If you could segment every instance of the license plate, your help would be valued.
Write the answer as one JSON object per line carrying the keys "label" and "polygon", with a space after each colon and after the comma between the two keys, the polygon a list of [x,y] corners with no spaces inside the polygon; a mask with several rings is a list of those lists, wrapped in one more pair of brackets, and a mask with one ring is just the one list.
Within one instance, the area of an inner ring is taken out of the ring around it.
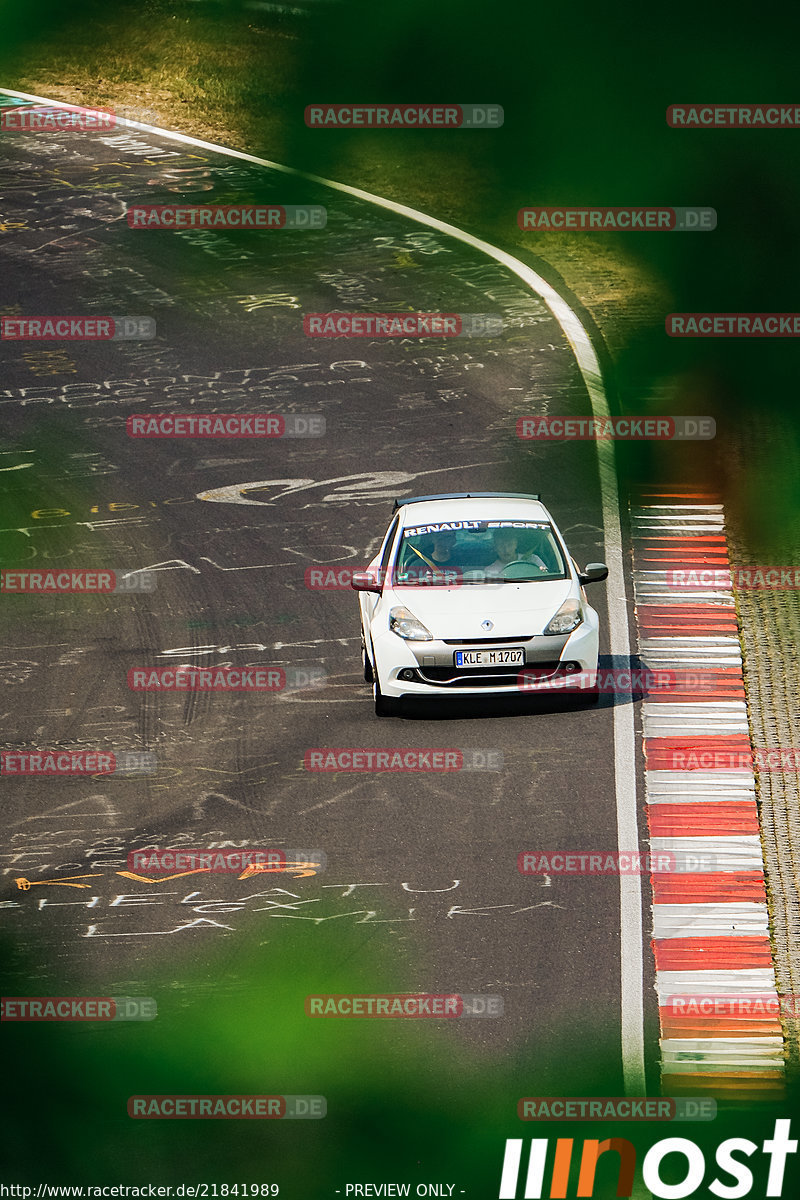
{"label": "license plate", "polygon": [[491,666],[520,666],[525,664],[525,652],[523,647],[513,647],[511,648],[486,650],[470,649],[456,651],[454,656],[456,668],[477,668]]}

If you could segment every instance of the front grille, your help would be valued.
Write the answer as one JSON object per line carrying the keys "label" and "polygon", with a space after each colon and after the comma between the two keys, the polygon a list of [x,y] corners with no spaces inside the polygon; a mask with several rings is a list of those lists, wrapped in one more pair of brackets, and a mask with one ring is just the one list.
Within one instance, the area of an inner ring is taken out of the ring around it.
{"label": "front grille", "polygon": [[444,644],[456,646],[467,645],[471,646],[476,645],[498,645],[506,643],[515,643],[528,642],[533,640],[534,635],[507,635],[503,637],[487,638],[480,637],[468,639],[441,639]]}
{"label": "front grille", "polygon": [[478,670],[467,671],[458,669],[427,667],[416,671],[418,681],[441,687],[459,687],[463,686],[486,687],[496,687],[509,686],[515,683],[520,671],[520,667],[501,667],[493,668],[491,673]]}
{"label": "front grille", "polygon": [[[429,666],[417,669],[413,675],[416,681],[443,688],[468,686],[473,687],[507,687],[516,682],[523,671],[528,679],[534,673],[542,679],[564,676],[580,670],[580,664],[573,662],[549,661],[551,662],[538,662],[534,665],[502,666],[484,669],[470,669]],[[524,685],[520,690],[525,691]]]}

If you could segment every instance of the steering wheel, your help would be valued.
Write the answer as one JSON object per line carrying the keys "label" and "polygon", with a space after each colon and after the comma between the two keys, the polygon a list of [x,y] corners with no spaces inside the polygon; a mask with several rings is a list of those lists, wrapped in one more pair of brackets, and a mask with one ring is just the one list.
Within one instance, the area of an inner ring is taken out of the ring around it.
{"label": "steering wheel", "polygon": [[[508,577],[509,579],[520,578],[525,578],[529,577],[531,568],[536,565],[526,560],[511,560],[503,569],[501,574],[504,578]],[[511,568],[521,566],[525,567],[524,575],[510,576],[506,576],[506,572]],[[537,568],[540,572],[543,568],[537,566]]]}

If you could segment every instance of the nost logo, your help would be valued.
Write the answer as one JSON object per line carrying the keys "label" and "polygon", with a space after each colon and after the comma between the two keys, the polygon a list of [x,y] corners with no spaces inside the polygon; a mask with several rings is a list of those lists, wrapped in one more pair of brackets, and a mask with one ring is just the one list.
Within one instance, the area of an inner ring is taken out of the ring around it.
{"label": "nost logo", "polygon": [[[798,1141],[791,1138],[791,1120],[776,1118],[773,1137],[765,1140],[762,1145],[745,1138],[729,1138],[716,1147],[715,1162],[724,1177],[706,1181],[708,1171],[704,1152],[692,1139],[672,1137],[659,1140],[647,1150],[640,1165],[643,1188],[659,1200],[678,1200],[706,1194],[705,1190],[735,1200],[757,1194],[773,1197],[782,1197],[788,1155],[797,1153]],[[637,1149],[629,1139],[614,1137],[602,1140],[584,1139],[581,1146],[578,1178],[575,1193],[570,1191],[574,1138],[557,1138],[552,1155],[549,1139],[531,1138],[523,1192],[519,1191],[524,1139],[506,1139],[498,1200],[542,1200],[543,1196],[566,1198],[570,1195],[584,1198],[595,1197],[597,1163],[601,1156],[610,1152],[618,1156],[619,1167],[616,1197],[630,1197],[633,1193],[637,1164]],[[767,1166],[765,1190],[753,1194],[754,1175],[750,1165],[759,1149],[768,1162],[757,1161],[761,1171]],[[662,1173],[662,1165],[668,1156],[671,1168]],[[547,1174],[550,1179],[549,1190],[543,1190]]]}

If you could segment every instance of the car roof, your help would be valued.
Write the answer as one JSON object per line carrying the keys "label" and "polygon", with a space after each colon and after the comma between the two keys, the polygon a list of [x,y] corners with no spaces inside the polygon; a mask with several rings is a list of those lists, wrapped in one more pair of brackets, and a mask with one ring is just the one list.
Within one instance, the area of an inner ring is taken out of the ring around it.
{"label": "car roof", "polygon": [[528,494],[490,493],[457,494],[449,497],[419,497],[395,501],[396,508],[400,509],[403,526],[454,521],[468,519],[479,520],[510,519],[551,521],[550,515],[541,501]]}

